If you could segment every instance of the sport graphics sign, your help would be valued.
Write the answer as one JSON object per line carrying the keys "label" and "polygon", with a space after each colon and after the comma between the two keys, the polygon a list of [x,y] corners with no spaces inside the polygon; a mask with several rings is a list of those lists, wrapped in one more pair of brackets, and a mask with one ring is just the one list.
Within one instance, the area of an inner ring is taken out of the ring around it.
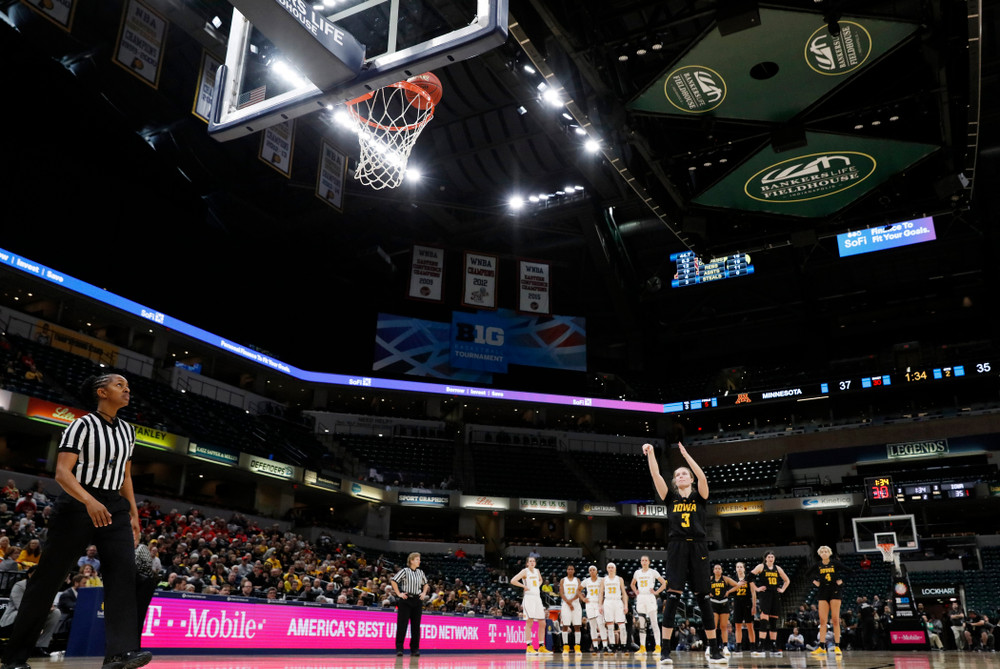
{"label": "sport graphics sign", "polygon": [[[263,603],[240,597],[179,596],[172,593],[157,593],[148,609],[141,635],[143,648],[158,650],[187,649],[207,653],[218,653],[250,650],[292,652],[392,650],[395,646],[396,611],[374,611],[337,608],[323,604],[292,602]],[[421,648],[429,650],[493,651],[514,651],[524,647],[524,623],[518,620],[428,614],[421,619]]]}

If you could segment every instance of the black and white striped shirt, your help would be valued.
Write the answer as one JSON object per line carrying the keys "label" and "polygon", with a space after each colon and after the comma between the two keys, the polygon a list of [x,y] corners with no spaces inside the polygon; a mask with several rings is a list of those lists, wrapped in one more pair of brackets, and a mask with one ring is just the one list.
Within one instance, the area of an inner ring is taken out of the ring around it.
{"label": "black and white striped shirt", "polygon": [[124,482],[126,464],[132,457],[135,439],[135,431],[132,425],[127,422],[117,418],[110,425],[95,412],[74,420],[64,431],[59,448],[60,452],[72,452],[78,454],[78,460],[74,469],[74,475],[80,483],[95,488],[112,491],[119,491]]}
{"label": "black and white striped shirt", "polygon": [[401,569],[393,576],[393,580],[398,584],[400,591],[410,596],[419,596],[422,592],[423,586],[428,583],[423,571],[419,569],[415,570],[406,567]]}

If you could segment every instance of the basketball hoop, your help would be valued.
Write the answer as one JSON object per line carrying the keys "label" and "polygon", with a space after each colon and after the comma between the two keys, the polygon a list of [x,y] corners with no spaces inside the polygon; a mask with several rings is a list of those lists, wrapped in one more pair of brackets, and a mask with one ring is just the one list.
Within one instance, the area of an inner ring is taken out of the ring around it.
{"label": "basketball hoop", "polygon": [[419,85],[406,81],[400,81],[346,102],[347,109],[357,129],[361,151],[358,167],[354,175],[355,179],[375,189],[394,188],[400,184],[405,176],[407,161],[413,146],[427,122],[433,118],[435,104],[431,95]]}
{"label": "basketball hoop", "polygon": [[894,553],[895,543],[880,543],[876,544],[883,557],[883,562],[894,562]]}

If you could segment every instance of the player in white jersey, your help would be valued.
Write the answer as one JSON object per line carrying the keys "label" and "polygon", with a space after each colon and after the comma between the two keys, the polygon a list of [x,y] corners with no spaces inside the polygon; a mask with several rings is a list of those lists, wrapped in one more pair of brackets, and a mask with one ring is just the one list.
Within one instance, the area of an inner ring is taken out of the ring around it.
{"label": "player in white jersey", "polygon": [[600,599],[603,585],[596,566],[592,565],[588,568],[589,578],[584,579],[582,585],[582,596],[585,602],[585,611],[590,630],[592,643],[591,648],[595,652],[599,649],[609,650],[606,631],[602,614]]}
{"label": "player in white jersey", "polygon": [[575,576],[575,567],[571,564],[566,566],[566,576],[560,580],[559,591],[561,602],[560,620],[563,646],[563,653],[568,653],[570,647],[568,635],[571,625],[574,633],[573,651],[578,655],[582,654],[580,643],[580,635],[582,620],[582,606],[581,599],[582,591],[579,580]]}
{"label": "player in white jersey", "polygon": [[626,620],[625,616],[628,610],[628,596],[623,579],[617,575],[615,563],[611,562],[607,566],[607,575],[602,579],[601,598],[601,605],[605,623],[607,626],[609,643],[614,646],[615,635],[614,624],[618,624],[619,634],[619,647],[624,650],[627,646]]}
{"label": "player in white jersey", "polygon": [[[525,618],[525,636],[527,647],[526,652],[530,654],[552,652],[544,646],[545,634],[545,610],[541,600],[540,591],[542,583],[541,573],[535,568],[536,562],[534,557],[528,557],[526,561],[526,567],[510,580],[510,585],[524,589],[524,594],[522,605]],[[537,624],[538,643],[537,650],[532,644],[532,628]]]}
{"label": "player in white jersey", "polygon": [[652,628],[655,642],[654,654],[658,656],[661,652],[661,632],[658,617],[658,610],[657,603],[659,594],[666,588],[667,582],[656,570],[650,568],[650,558],[644,554],[640,560],[641,568],[635,571],[631,583],[631,588],[636,597],[633,620],[639,631],[639,641],[640,647],[637,653],[643,655],[647,653],[645,645],[646,635],[645,627],[647,618]]}

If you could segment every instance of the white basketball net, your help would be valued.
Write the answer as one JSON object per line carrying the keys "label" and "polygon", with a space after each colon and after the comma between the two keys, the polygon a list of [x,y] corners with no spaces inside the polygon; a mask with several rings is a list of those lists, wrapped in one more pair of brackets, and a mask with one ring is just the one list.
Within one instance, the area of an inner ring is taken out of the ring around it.
{"label": "white basketball net", "polygon": [[408,158],[413,146],[427,122],[433,118],[434,106],[431,96],[419,86],[404,81],[392,84],[348,103],[348,110],[357,128],[361,152],[358,166],[353,177],[362,183],[376,189],[398,187],[405,177]]}
{"label": "white basketball net", "polygon": [[876,545],[883,557],[883,562],[895,562],[895,556],[894,552],[895,544],[891,543],[881,543]]}

